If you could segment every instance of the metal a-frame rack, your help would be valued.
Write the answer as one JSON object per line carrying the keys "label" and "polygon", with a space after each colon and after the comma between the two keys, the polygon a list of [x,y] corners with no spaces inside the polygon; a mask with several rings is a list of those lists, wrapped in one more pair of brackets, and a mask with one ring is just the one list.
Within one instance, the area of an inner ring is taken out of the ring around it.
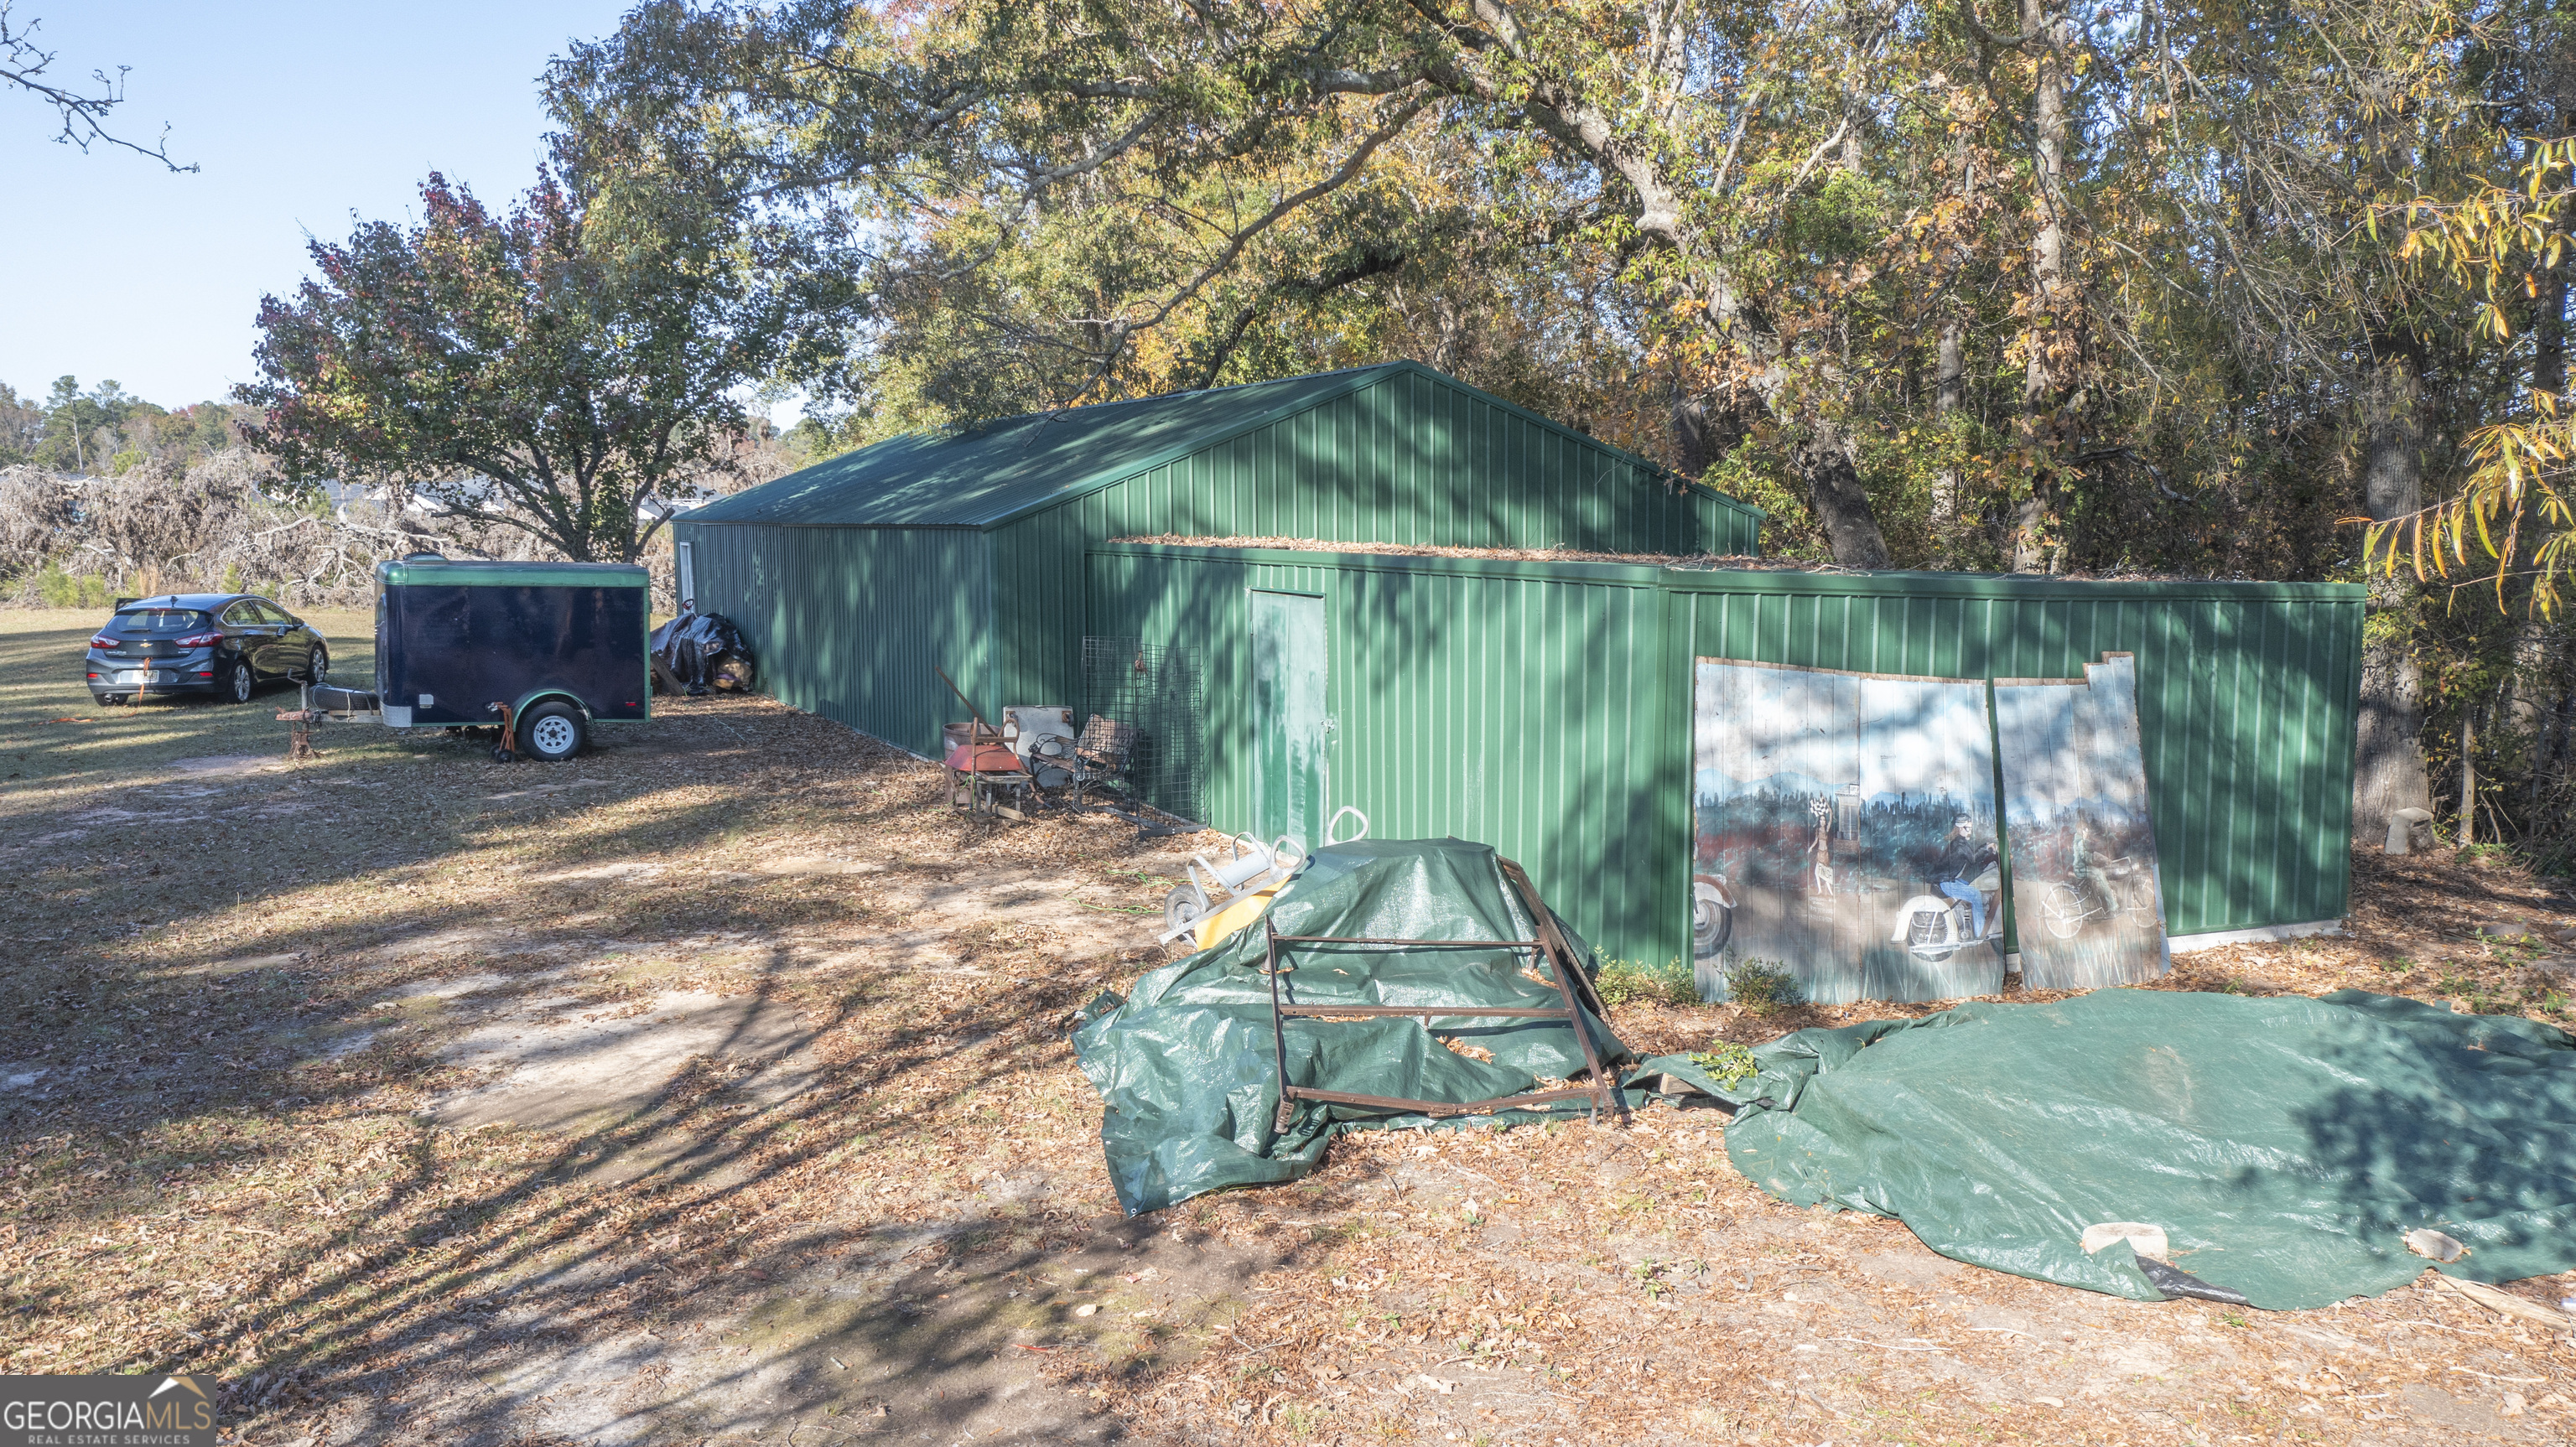
{"label": "metal a-frame rack", "polygon": [[[1285,1131],[1298,1101],[1349,1105],[1436,1117],[1483,1114],[1589,1098],[1596,1120],[1603,1112],[1625,1113],[1625,1102],[1603,1064],[1582,1018],[1586,1003],[1597,1017],[1606,1019],[1606,1009],[1522,867],[1514,861],[1498,858],[1496,863],[1537,925],[1530,940],[1437,940],[1278,934],[1268,913],[1261,918],[1266,941],[1262,972],[1268,977],[1273,1005],[1274,1060],[1281,1096],[1275,1128]],[[1586,1086],[1462,1102],[1387,1097],[1298,1086],[1289,1082],[1285,1054],[1285,1019],[1295,1017],[1337,1022],[1393,1016],[1420,1017],[1427,1032],[1434,1017],[1552,1019],[1566,1021],[1581,1045],[1590,1081]],[[1280,980],[1297,966],[1282,961],[1283,948],[1313,945],[1398,949],[1529,950],[1559,989],[1562,1006],[1546,1008],[1420,1006],[1302,1005],[1283,1000]]]}

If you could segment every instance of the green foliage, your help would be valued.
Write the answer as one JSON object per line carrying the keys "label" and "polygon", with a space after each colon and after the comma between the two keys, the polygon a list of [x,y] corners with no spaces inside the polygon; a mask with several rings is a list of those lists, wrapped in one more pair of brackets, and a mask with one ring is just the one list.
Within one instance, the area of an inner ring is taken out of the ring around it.
{"label": "green foliage", "polygon": [[[2376,567],[2367,639],[2420,670],[2434,768],[2475,765],[2476,835],[2576,835],[2563,700],[2576,693],[2568,638],[2493,625],[2552,597],[2558,568],[2576,564],[2575,409],[2564,404],[2570,150],[2564,94],[2576,50],[2563,10],[2410,0],[2251,12],[2036,1],[2004,45],[1984,30],[2008,9],[1608,5],[1431,7],[1395,0],[1205,11],[1116,0],[880,7],[821,1],[780,7],[637,5],[612,37],[575,47],[547,77],[571,149],[756,191],[729,259],[814,299],[775,373],[818,398],[809,455],[1012,413],[1413,356],[1765,508],[1764,551],[1789,560],[1872,562],[1868,533],[1897,567],[2356,581]],[[2576,848],[2533,845],[2523,858],[2576,870]]]}
{"label": "green foliage", "polygon": [[1645,1259],[1630,1266],[1630,1274],[1638,1280],[1645,1296],[1650,1300],[1659,1300],[1661,1296],[1672,1288],[1660,1278],[1661,1263]]}
{"label": "green foliage", "polygon": [[1777,962],[1748,958],[1725,971],[1728,998],[1756,1016],[1768,1016],[1784,1012],[1804,1003],[1803,994],[1793,975]]}
{"label": "green foliage", "polygon": [[1693,1053],[1689,1059],[1720,1084],[1731,1088],[1758,1073],[1759,1067],[1750,1048],[1739,1043],[1721,1040],[1714,1043],[1709,1050]]}
{"label": "green foliage", "polygon": [[1692,967],[1678,958],[1659,965],[1616,959],[1606,961],[1595,983],[1603,1003],[1614,1008],[1632,1003],[1679,1005],[1698,1003],[1699,995]]}
{"label": "green foliage", "polygon": [[750,425],[738,396],[781,358],[795,317],[795,287],[764,284],[738,257],[749,204],[720,177],[677,174],[648,156],[581,154],[570,183],[550,174],[504,214],[433,174],[422,188],[422,224],[362,223],[345,244],[311,243],[316,275],[289,300],[264,298],[256,354],[262,379],[236,393],[267,416],[243,434],[299,478],[372,473],[420,476],[420,491],[460,514],[528,531],[573,560],[634,561],[660,522],[639,512],[685,468],[719,462]]}
{"label": "green foliage", "polygon": [[178,473],[233,445],[229,408],[211,401],[173,411],[131,395],[112,379],[84,392],[74,376],[58,377],[46,398],[22,397],[0,384],[0,466],[24,462],[50,471],[95,475],[120,475],[151,462]]}
{"label": "green foliage", "polygon": [[[2516,601],[2544,616],[2560,609],[2563,583],[2576,568],[2576,500],[2571,500],[2570,465],[2576,458],[2576,412],[2565,397],[2564,330],[2559,331],[2557,376],[2530,389],[2528,409],[2503,416],[2463,438],[2467,468],[2458,492],[2419,510],[2370,525],[2363,550],[2382,571],[2392,575],[2405,563],[2418,580],[2489,584],[2499,609]],[[2470,336],[2496,347],[2513,344],[2529,296],[2549,272],[2560,316],[2543,324],[2564,329],[2564,272],[2572,242],[2564,228],[2576,210],[2576,137],[2533,141],[2515,171],[2447,204],[2420,197],[2373,214],[2402,233],[2401,258],[2446,285],[2470,309]],[[2473,542],[2483,561],[2469,560]]]}
{"label": "green foliage", "polygon": [[104,609],[112,604],[113,598],[108,579],[98,574],[69,575],[60,566],[49,564],[37,573],[34,580],[35,591],[45,607],[70,609]]}

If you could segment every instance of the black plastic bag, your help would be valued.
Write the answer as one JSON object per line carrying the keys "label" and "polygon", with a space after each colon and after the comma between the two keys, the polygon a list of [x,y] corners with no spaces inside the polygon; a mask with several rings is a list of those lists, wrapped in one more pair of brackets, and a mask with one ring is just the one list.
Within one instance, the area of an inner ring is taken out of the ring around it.
{"label": "black plastic bag", "polygon": [[702,615],[685,612],[652,631],[649,648],[655,686],[665,692],[702,695],[715,688],[750,692],[754,682],[753,657],[739,630],[722,615]]}

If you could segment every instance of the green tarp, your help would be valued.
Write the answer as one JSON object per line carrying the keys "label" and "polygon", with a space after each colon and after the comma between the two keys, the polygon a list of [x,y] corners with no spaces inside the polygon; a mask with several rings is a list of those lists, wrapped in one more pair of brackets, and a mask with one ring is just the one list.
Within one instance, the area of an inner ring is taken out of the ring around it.
{"label": "green tarp", "polygon": [[[1204,951],[1141,977],[1125,1000],[1107,993],[1087,1008],[1072,1040],[1080,1065],[1104,1098],[1103,1141],[1113,1186],[1130,1216],[1220,1188],[1289,1180],[1314,1169],[1334,1133],[1356,1126],[1414,1126],[1426,1117],[1300,1101],[1284,1131],[1276,1130],[1279,1096],[1263,929],[1257,924]],[[1464,941],[1533,939],[1536,922],[1501,874],[1491,847],[1452,840],[1359,842],[1318,849],[1271,905],[1270,919],[1281,934]],[[1299,1086],[1410,1099],[1468,1102],[1534,1091],[1542,1078],[1571,1079],[1586,1069],[1580,1043],[1566,1022],[1442,1019],[1434,1010],[1429,1033],[1416,1016],[1330,1022],[1291,1018],[1285,1030],[1289,1082]],[[1560,991],[1527,951],[1456,949],[1416,950],[1310,945],[1298,948],[1282,991],[1289,1003],[1561,1009]],[[1631,1055],[1588,1010],[1583,1016],[1606,1067]],[[1591,949],[1557,920],[1585,969],[1595,969]],[[1446,1049],[1445,1038],[1491,1053],[1488,1061]],[[1545,1112],[1511,1112],[1505,1118],[1531,1119]]]}
{"label": "green tarp", "polygon": [[1756,1050],[1762,1073],[1726,1093],[1747,1104],[1726,1133],[1733,1164],[1767,1191],[1797,1205],[1831,1204],[1898,1217],[1931,1249],[1967,1263],[2137,1299],[2163,1298],[2125,1243],[2088,1255],[2079,1244],[2087,1225],[2121,1221],[2162,1227],[2172,1267],[2270,1309],[2314,1307],[2407,1284],[2430,1264],[2402,1244],[2407,1230],[2431,1227],[2472,1249],[2444,1272],[2490,1283],[2576,1268],[2576,1041],[2560,1029],[2513,1017],[2460,1015],[2408,1000],[2349,990],[2314,999],[2112,989],[2048,1005],[1969,1004],[1919,1019],[1800,1031]]}
{"label": "green tarp", "polygon": [[[2494,1282],[2576,1269],[2576,1037],[2515,1017],[2460,1015],[2399,998],[2348,990],[2319,999],[2111,989],[2045,1005],[1970,1004],[1918,1019],[1799,1031],[1757,1049],[1754,1077],[1717,1082],[1684,1057],[1639,1061],[1587,1013],[1598,1053],[1632,1088],[1669,1073],[1740,1108],[1726,1136],[1734,1166],[1780,1199],[1889,1214],[1942,1255],[2007,1272],[2148,1301],[2208,1287],[2275,1310],[2318,1306],[2407,1284],[2427,1266],[2401,1239],[2416,1227],[2442,1231],[2470,1249],[2447,1273]],[[1092,1003],[1073,1037],[1081,1067],[1104,1096],[1103,1140],[1114,1189],[1131,1216],[1223,1187],[1290,1180],[1311,1171],[1341,1129],[1431,1124],[1421,1116],[1300,1102],[1282,1131],[1262,930],[1256,926]],[[1271,907],[1278,932],[1446,940],[1529,940],[1536,926],[1484,846],[1447,840],[1365,842],[1319,850]],[[1565,1022],[1439,1018],[1427,1033],[1416,1017],[1286,1024],[1289,1081],[1354,1093],[1466,1102],[1516,1094],[1583,1071],[1581,1047]],[[1555,1007],[1560,995],[1526,952],[1303,946],[1283,982],[1288,1000],[1306,1004]],[[2140,1259],[2124,1241],[2086,1253],[2085,1228],[2114,1221],[2161,1227],[2169,1264]],[[1487,1061],[1444,1048],[1451,1038],[1492,1053]]]}

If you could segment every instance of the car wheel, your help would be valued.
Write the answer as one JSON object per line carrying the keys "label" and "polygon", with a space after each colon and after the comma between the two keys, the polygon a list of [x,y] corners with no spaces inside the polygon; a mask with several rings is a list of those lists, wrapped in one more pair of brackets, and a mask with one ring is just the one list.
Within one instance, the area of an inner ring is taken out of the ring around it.
{"label": "car wheel", "polygon": [[329,661],[326,648],[317,644],[309,651],[306,662],[306,681],[313,684],[319,684],[323,682],[328,669]]}
{"label": "car wheel", "polygon": [[567,703],[551,701],[530,708],[520,719],[518,725],[519,751],[539,760],[554,762],[568,760],[581,752],[586,743],[586,729],[580,712]]}
{"label": "car wheel", "polygon": [[224,675],[222,696],[237,704],[245,704],[251,700],[255,687],[255,680],[250,665],[245,661],[234,661]]}

